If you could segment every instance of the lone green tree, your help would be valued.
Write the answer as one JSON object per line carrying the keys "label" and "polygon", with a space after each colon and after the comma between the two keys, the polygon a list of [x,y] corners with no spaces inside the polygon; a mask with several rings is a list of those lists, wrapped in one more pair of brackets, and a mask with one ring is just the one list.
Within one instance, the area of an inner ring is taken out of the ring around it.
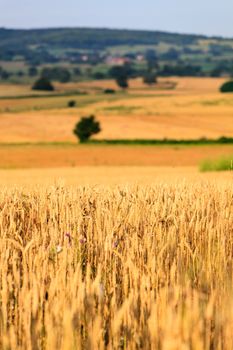
{"label": "lone green tree", "polygon": [[145,57],[147,64],[148,71],[150,72],[154,70],[157,70],[159,68],[158,64],[158,60],[157,55],[155,50],[149,50],[151,49],[147,50],[146,55],[145,53]]}
{"label": "lone green tree", "polygon": [[101,130],[100,124],[99,122],[95,120],[95,116],[93,115],[86,117],[82,117],[78,123],[76,125],[74,130],[73,131],[74,133],[80,141],[82,143],[87,142],[91,136],[100,132]]}
{"label": "lone green tree", "polygon": [[122,89],[127,89],[128,87],[128,80],[127,76],[121,76],[117,78],[116,77],[116,82],[118,86]]}
{"label": "lone green tree", "polygon": [[114,66],[110,69],[109,73],[110,77],[112,77],[116,82],[119,87],[123,89],[127,89],[128,87],[128,79],[129,77],[128,66],[124,65],[125,66]]}

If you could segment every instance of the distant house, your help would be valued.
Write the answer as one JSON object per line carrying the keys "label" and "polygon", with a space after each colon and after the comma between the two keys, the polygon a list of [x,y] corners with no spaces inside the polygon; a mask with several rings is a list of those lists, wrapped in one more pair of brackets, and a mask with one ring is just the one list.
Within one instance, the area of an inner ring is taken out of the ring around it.
{"label": "distant house", "polygon": [[124,57],[120,57],[108,56],[105,61],[107,65],[112,66],[122,66],[126,63],[130,63],[132,61],[128,58]]}
{"label": "distant house", "polygon": [[136,60],[139,62],[143,62],[145,59],[144,55],[140,54],[136,56]]}
{"label": "distant house", "polygon": [[89,58],[87,55],[83,55],[82,57],[82,61],[85,62],[86,62],[90,59]]}

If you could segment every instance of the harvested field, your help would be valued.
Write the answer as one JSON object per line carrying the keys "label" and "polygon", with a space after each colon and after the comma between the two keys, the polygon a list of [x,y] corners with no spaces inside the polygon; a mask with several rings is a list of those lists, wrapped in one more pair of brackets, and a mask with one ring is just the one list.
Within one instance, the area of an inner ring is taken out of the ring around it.
{"label": "harvested field", "polygon": [[[135,80],[132,87],[128,93],[119,92],[110,96],[103,94],[101,89],[107,86],[108,81],[73,84],[63,87],[68,91],[74,89],[89,90],[89,95],[54,96],[50,97],[32,97],[11,99],[7,98],[0,98],[0,142],[51,142],[55,141],[66,142],[75,142],[75,138],[72,132],[75,124],[82,116],[94,114],[101,123],[102,131],[96,138],[117,139],[127,138],[131,139],[140,138],[146,139],[181,138],[189,139],[205,137],[210,138],[217,138],[223,136],[233,137],[233,100],[231,94],[224,95],[217,92],[224,79],[198,78],[170,78],[170,82],[178,84],[174,90],[164,90],[160,86],[151,88],[145,87],[143,91],[141,80]],[[66,108],[69,100],[75,100],[77,104],[76,108]],[[96,87],[99,83],[99,90],[91,91],[92,87]]]}
{"label": "harvested field", "polygon": [[14,146],[0,145],[0,168],[36,168],[59,167],[101,166],[168,166],[172,167],[187,166],[198,166],[200,162],[206,159],[214,159],[217,157],[233,155],[233,145],[191,146],[144,146],[134,145],[130,146],[90,145],[35,145],[16,145]]}
{"label": "harvested field", "polygon": [[[219,86],[225,81],[225,78],[186,77],[168,77],[166,78],[159,78],[157,85],[153,86],[148,86],[144,84],[141,78],[130,80],[129,84],[130,86],[130,92],[139,91],[151,91],[151,90],[155,93],[162,90],[167,87],[167,83],[169,82],[170,86],[174,86],[175,88],[169,92],[170,94],[191,93],[195,93],[199,94],[200,92],[205,93],[215,93],[219,90]],[[118,90],[119,89],[114,81],[108,80],[103,81],[95,81],[78,83],[79,87],[87,90],[98,89],[103,89],[110,88]]]}

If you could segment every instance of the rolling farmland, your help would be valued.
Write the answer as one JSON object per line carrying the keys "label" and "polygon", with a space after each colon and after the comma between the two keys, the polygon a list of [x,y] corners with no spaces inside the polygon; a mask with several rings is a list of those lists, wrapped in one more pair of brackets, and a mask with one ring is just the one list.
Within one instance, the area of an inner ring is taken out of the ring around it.
{"label": "rolling farmland", "polygon": [[[145,87],[139,79],[131,81],[129,92],[116,91],[112,96],[104,94],[103,89],[116,87],[112,81],[56,85],[56,93],[36,94],[27,86],[5,85],[0,87],[0,299],[0,348],[4,350],[136,349],[177,350],[183,349],[204,350],[231,350],[233,346],[232,337],[233,311],[232,283],[233,275],[232,260],[233,254],[232,243],[233,211],[232,172],[214,173],[199,173],[198,166],[202,160],[233,155],[233,144],[163,145],[130,145],[78,144],[72,132],[75,122],[84,115],[95,114],[103,129],[96,139],[160,139],[167,138],[182,139],[217,138],[223,136],[233,137],[233,101],[231,95],[221,95],[217,90],[225,79],[195,78],[170,78],[160,80],[156,87]],[[70,100],[76,100],[75,108],[66,107]]]}

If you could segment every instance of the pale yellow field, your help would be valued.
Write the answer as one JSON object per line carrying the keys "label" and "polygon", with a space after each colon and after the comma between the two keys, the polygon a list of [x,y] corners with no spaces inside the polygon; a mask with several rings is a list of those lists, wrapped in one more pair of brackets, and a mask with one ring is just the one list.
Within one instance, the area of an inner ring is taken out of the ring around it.
{"label": "pale yellow field", "polygon": [[187,182],[191,184],[196,183],[211,183],[217,185],[232,184],[233,176],[233,172],[213,173],[200,173],[196,167],[178,167],[164,166],[160,167],[154,166],[103,166],[80,166],[82,167],[71,168],[71,167],[22,169],[0,169],[0,187],[20,187],[25,188],[46,187],[50,185],[80,186],[101,186],[134,185],[151,186],[155,184],[164,183],[173,184]]}
{"label": "pale yellow field", "polygon": [[[217,138],[224,135],[233,137],[233,100],[232,95],[224,95],[217,92],[224,79],[196,78],[170,78],[170,82],[176,82],[177,86],[175,90],[163,90],[164,81],[155,88],[145,88],[139,80],[132,81],[132,87],[128,93],[111,96],[91,92],[92,88],[100,88],[111,87],[115,82],[95,82],[75,84],[69,84],[63,88],[67,90],[77,88],[90,91],[90,95],[82,96],[43,98],[32,98],[12,100],[8,99],[0,99],[0,142],[23,142],[76,141],[72,133],[73,127],[80,117],[94,113],[101,123],[102,131],[96,138],[120,139],[125,138],[168,138],[185,139],[206,137]],[[70,109],[66,108],[69,99],[76,99],[78,108]]]}

